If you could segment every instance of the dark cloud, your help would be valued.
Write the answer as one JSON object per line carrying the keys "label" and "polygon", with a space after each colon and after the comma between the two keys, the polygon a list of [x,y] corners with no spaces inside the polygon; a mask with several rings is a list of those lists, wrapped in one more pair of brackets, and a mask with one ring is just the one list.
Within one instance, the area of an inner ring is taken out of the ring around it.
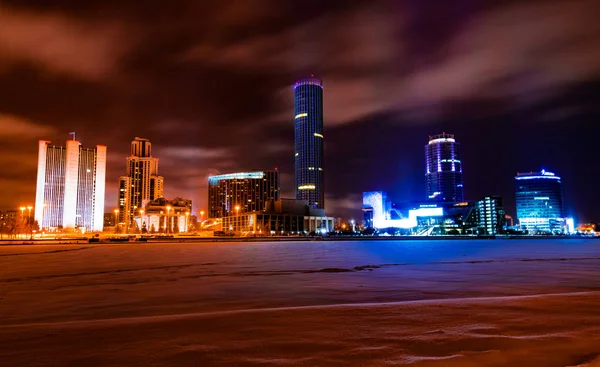
{"label": "dark cloud", "polygon": [[332,213],[358,216],[362,190],[385,189],[397,200],[423,198],[422,148],[428,135],[444,130],[455,132],[463,144],[468,198],[497,193],[512,197],[512,174],[545,166],[563,174],[573,213],[592,220],[600,199],[585,200],[580,193],[590,180],[580,179],[591,159],[576,141],[587,141],[597,130],[597,102],[600,67],[600,27],[594,16],[600,12],[597,0],[493,1],[463,0],[445,3],[420,1],[291,1],[261,0],[197,1],[187,0],[138,2],[5,0],[0,6],[0,164],[7,168],[0,175],[0,206],[11,208],[34,199],[37,139],[64,140],[74,130],[85,145],[108,144],[107,209],[116,204],[116,181],[125,170],[125,159],[133,136],[151,138],[165,179],[167,196],[189,196],[200,206],[205,205],[208,174],[277,166],[282,173],[283,192],[293,193],[293,145],[291,84],[296,77],[315,72],[325,80],[327,201]]}

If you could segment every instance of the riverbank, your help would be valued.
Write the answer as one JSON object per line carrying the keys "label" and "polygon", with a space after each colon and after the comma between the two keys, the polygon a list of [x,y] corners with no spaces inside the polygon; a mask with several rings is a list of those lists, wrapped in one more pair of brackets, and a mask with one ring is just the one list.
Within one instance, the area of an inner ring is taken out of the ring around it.
{"label": "riverbank", "polygon": [[298,241],[302,242],[311,241],[446,241],[450,240],[454,241],[477,240],[572,240],[591,239],[600,240],[600,237],[564,236],[505,236],[501,235],[497,236],[322,236],[311,237],[297,236],[281,236],[259,237],[237,236],[216,236],[212,237],[180,236],[169,237],[165,236],[147,237],[145,238],[138,235],[137,238],[133,237],[131,239],[125,236],[109,236],[97,238],[77,237],[68,237],[57,239],[36,239],[26,240],[20,239],[0,241],[0,246],[23,245],[89,244],[87,243],[102,244],[135,243],[182,243],[197,242],[201,243],[242,242],[283,242]]}

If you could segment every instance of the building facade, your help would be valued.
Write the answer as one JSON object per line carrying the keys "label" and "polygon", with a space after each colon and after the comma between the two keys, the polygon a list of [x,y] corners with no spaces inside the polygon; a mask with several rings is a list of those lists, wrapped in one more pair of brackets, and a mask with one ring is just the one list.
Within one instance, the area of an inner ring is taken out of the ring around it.
{"label": "building facade", "polygon": [[243,172],[211,176],[208,179],[208,218],[220,218],[235,215],[242,213],[263,211],[268,200],[279,200],[280,191],[279,178],[279,171],[268,171]]}
{"label": "building facade", "polygon": [[479,234],[488,235],[494,235],[503,233],[506,223],[505,212],[502,198],[494,196],[492,197],[486,197],[477,202],[477,210]]}
{"label": "building facade", "polygon": [[445,202],[433,203],[429,201],[395,204],[388,201],[386,192],[363,192],[363,210],[365,227],[406,235],[418,235],[422,236],[435,235],[482,235],[491,236],[502,233],[505,226],[505,214],[502,198],[493,196],[478,201],[462,202]]}
{"label": "building facade", "polygon": [[520,173],[515,177],[516,189],[515,193],[516,199],[516,204],[517,218],[521,227],[531,232],[563,233],[565,225],[561,178],[553,173],[542,170],[541,172],[531,173]]}
{"label": "building facade", "polygon": [[104,206],[106,167],[106,146],[99,145],[92,149],[82,147],[79,141],[69,140],[64,147],[53,145],[48,141],[39,141],[39,148],[35,212],[34,216],[41,229],[73,229],[77,228],[87,231],[102,231],[104,218]]}
{"label": "building facade", "polygon": [[431,201],[442,202],[460,202],[464,201],[463,175],[462,172],[462,162],[460,158],[460,146],[456,141],[454,135],[444,133],[439,135],[431,136],[428,143],[425,147],[426,169],[426,185],[427,199]]}
{"label": "building facade", "polygon": [[190,224],[192,201],[187,199],[177,198],[171,200],[160,198],[149,202],[145,206],[133,219],[135,232],[146,233],[162,233],[167,234],[184,233],[190,231]]}
{"label": "building facade", "polygon": [[286,235],[321,234],[333,231],[335,219],[332,217],[326,217],[323,209],[317,209],[309,206],[308,202],[302,200],[288,199],[282,199],[280,200],[270,200],[265,207],[264,211],[259,212],[247,213],[221,218],[221,227],[223,231],[247,233],[258,235]]}
{"label": "building facade", "polygon": [[118,224],[122,226],[129,227],[133,225],[133,219],[145,205],[149,202],[163,197],[163,189],[164,181],[163,177],[158,175],[158,165],[159,159],[152,156],[152,147],[150,141],[147,139],[136,137],[131,144],[131,154],[127,159],[127,175],[119,177],[118,214]]}
{"label": "building facade", "polygon": [[116,223],[115,213],[111,212],[104,214],[104,227],[106,231],[106,228],[110,228],[115,227]]}
{"label": "building facade", "polygon": [[323,85],[320,79],[311,77],[296,81],[294,88],[294,115],[295,137],[295,185],[296,199],[307,201],[312,208],[325,209],[324,174],[324,161],[323,154],[324,146],[323,123]]}

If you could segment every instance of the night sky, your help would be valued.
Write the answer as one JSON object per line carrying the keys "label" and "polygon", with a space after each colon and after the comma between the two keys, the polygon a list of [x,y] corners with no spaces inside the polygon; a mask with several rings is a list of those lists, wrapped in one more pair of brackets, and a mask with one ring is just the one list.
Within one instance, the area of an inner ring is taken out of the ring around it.
{"label": "night sky", "polygon": [[205,208],[207,175],[245,170],[280,168],[284,196],[293,197],[293,117],[291,84],[297,78],[313,73],[324,80],[326,204],[328,214],[359,217],[362,191],[385,190],[394,201],[424,199],[424,147],[430,134],[453,133],[461,144],[466,198],[472,200],[488,195],[503,195],[509,214],[514,214],[514,174],[544,168],[562,176],[567,212],[580,221],[600,220],[598,157],[600,153],[600,1],[493,1],[471,0],[439,1],[412,0],[350,1],[323,0],[125,1],[94,0],[50,1],[0,1],[0,209],[9,209],[34,202],[38,139],[64,144],[72,130],[86,147],[102,144],[109,146],[106,209],[115,208],[117,179],[124,173],[130,142],[136,135],[152,140],[154,156],[160,158],[159,173],[165,177],[165,195],[194,199],[195,209]]}

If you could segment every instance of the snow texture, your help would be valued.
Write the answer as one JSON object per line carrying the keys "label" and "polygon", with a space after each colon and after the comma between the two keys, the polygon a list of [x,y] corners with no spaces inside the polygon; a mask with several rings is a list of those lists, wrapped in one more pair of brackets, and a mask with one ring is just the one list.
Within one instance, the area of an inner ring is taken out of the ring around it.
{"label": "snow texture", "polygon": [[208,243],[0,246],[0,366],[396,366],[583,366],[600,367],[600,240],[439,240],[435,241],[351,241],[236,243]]}

